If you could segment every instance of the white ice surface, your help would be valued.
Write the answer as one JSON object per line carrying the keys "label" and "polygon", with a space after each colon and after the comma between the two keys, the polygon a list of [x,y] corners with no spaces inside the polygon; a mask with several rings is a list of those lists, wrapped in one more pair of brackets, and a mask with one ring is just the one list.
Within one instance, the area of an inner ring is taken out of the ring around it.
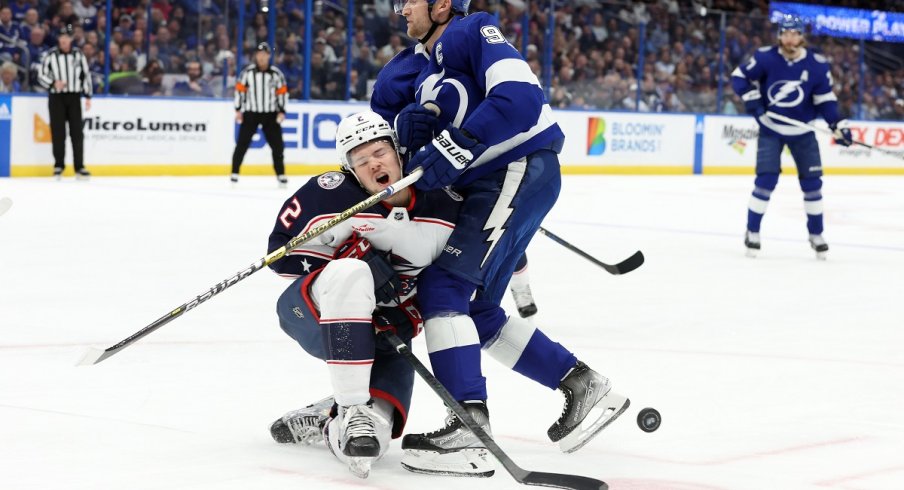
{"label": "white ice surface", "polygon": [[[782,178],[763,224],[761,257],[746,258],[741,244],[752,177],[565,177],[562,196],[543,226],[606,262],[616,262],[641,249],[647,263],[627,276],[613,277],[543,236],[536,237],[528,252],[540,327],[606,376],[633,401],[630,410],[584,449],[570,455],[560,453],[544,434],[561,410],[562,396],[486,360],[493,430],[501,445],[522,468],[582,474],[606,480],[613,489],[904,489],[904,178],[827,176],[824,190],[829,261],[818,263],[807,244],[802,199],[793,177]],[[263,256],[276,211],[290,191],[276,189],[274,178],[246,178],[233,190],[224,178],[96,178],[89,182],[0,178],[0,193],[16,203],[0,220],[0,488],[7,489],[469,489],[520,488],[499,466],[495,477],[483,480],[431,477],[405,472],[397,442],[366,481],[353,476],[321,447],[280,446],[269,439],[268,424],[283,413],[323,397],[329,390],[322,363],[309,357],[278,328],[274,312],[275,299],[288,282],[267,271],[260,271],[97,366],[75,367],[89,346],[109,347]],[[433,430],[445,414],[436,396],[418,379],[408,431]],[[647,435],[635,425],[638,409],[656,406],[664,416],[660,431]],[[414,351],[427,361],[422,338]]]}

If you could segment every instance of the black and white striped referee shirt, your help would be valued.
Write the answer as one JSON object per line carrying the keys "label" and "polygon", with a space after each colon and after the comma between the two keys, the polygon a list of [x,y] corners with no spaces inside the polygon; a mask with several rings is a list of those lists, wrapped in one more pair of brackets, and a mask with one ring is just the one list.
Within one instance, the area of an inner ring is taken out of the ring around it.
{"label": "black and white striped referee shirt", "polygon": [[271,65],[265,70],[260,70],[254,62],[242,70],[236,83],[235,92],[235,109],[242,112],[271,113],[285,112],[286,103],[288,98],[288,89],[284,74],[276,67]]}
{"label": "black and white striped referee shirt", "polygon": [[[92,85],[91,76],[87,60],[81,51],[73,46],[68,53],[61,52],[58,46],[47,52],[42,62],[41,73],[39,79],[40,84],[52,94],[61,93],[81,93],[90,98],[92,94]],[[61,90],[57,90],[54,83],[57,79],[65,82],[65,87]]]}

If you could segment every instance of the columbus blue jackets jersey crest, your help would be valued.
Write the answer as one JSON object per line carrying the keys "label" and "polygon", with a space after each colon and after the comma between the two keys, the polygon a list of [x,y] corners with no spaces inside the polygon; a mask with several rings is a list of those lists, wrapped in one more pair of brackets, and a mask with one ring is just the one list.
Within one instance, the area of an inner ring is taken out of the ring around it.
{"label": "columbus blue jackets jersey crest", "polygon": [[[355,232],[368,239],[375,249],[389,254],[390,260],[406,288],[399,297],[402,302],[415,294],[416,275],[440,255],[449,236],[453,231],[460,204],[442,190],[426,192],[416,191],[411,187],[413,199],[408,207],[392,207],[384,203],[380,203],[335,226],[323,234],[300,246],[269,266],[276,272],[285,277],[294,278],[305,275],[319,269],[331,259],[336,248]],[[369,194],[358,184],[355,178],[340,172],[328,172],[312,178],[283,204],[269,238],[268,251],[276,250],[294,237],[338,215],[343,211],[368,198]]]}
{"label": "columbus blue jackets jersey crest", "polygon": [[[804,122],[812,122],[819,114],[830,124],[839,121],[837,98],[832,89],[833,81],[827,60],[822,56],[804,48],[795,60],[789,60],[782,55],[778,46],[762,48],[746,63],[736,68],[732,75],[732,81],[735,91],[746,101],[761,98],[767,110]],[[810,130],[777,122],[763,115],[758,119],[765,134],[780,136],[796,136],[810,132]]]}
{"label": "columbus blue jackets jersey crest", "polygon": [[559,150],[564,136],[553,117],[537,78],[515,48],[507,42],[491,15],[484,13],[476,13],[465,17],[455,17],[437,40],[426,68],[421,72],[416,81],[418,103],[435,102],[441,109],[441,121],[466,130],[488,148],[456,182],[463,185],[540,149],[548,148]]}

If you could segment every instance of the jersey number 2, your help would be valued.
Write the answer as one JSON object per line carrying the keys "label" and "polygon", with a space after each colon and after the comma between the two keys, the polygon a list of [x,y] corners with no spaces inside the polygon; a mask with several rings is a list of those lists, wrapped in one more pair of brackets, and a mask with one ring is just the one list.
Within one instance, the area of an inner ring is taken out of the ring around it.
{"label": "jersey number 2", "polygon": [[292,201],[283,211],[280,216],[280,220],[286,229],[290,229],[294,221],[294,220],[298,218],[302,210],[299,202],[298,201],[297,197],[293,197]]}

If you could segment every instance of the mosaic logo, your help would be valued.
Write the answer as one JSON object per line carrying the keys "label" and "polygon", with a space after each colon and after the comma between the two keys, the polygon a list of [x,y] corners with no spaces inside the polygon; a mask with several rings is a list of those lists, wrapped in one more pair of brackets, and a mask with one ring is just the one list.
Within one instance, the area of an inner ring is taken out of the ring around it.
{"label": "mosaic logo", "polygon": [[606,141],[604,136],[605,128],[605,122],[604,118],[596,117],[590,117],[588,120],[587,147],[587,155],[594,156],[603,155],[606,149]]}
{"label": "mosaic logo", "polygon": [[722,138],[727,142],[728,146],[735,150],[738,154],[743,155],[748,144],[748,140],[757,139],[759,132],[758,128],[737,127],[732,125],[723,126]]}

